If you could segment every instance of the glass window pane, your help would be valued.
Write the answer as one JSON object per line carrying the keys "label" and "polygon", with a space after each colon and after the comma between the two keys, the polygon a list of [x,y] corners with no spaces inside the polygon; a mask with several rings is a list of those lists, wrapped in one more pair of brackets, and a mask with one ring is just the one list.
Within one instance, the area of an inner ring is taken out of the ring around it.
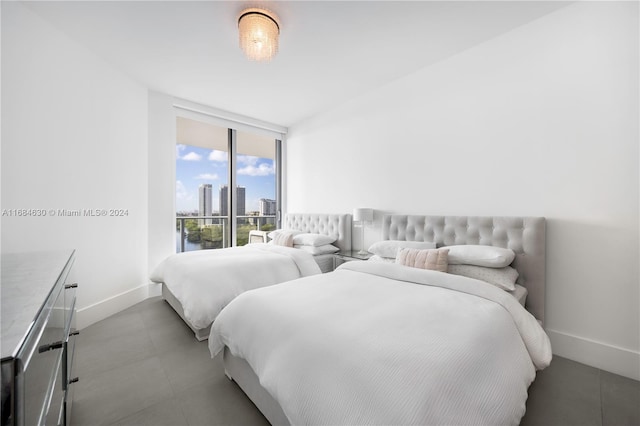
{"label": "glass window pane", "polygon": [[276,217],[276,147],[275,138],[237,131],[237,140],[236,173],[237,186],[236,190],[237,208],[237,239],[236,244],[239,246],[247,244],[251,230],[258,230],[267,231],[275,229]]}
{"label": "glass window pane", "polygon": [[178,116],[177,121],[176,169],[176,252],[213,248],[229,247],[229,234],[228,218],[220,212],[222,205],[219,198],[223,187],[227,186],[228,168],[228,129]]}

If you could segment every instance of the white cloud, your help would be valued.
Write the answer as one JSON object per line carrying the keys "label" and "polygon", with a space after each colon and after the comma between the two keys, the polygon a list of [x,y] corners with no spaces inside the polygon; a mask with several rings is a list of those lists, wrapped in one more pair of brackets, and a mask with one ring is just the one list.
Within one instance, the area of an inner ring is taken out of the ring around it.
{"label": "white cloud", "polygon": [[203,158],[202,157],[201,155],[194,152],[190,152],[181,157],[182,160],[189,161],[199,161]]}
{"label": "white cloud", "polygon": [[181,157],[181,152],[185,150],[186,148],[186,146],[182,144],[177,144],[176,147],[176,157],[179,158]]}
{"label": "white cloud", "polygon": [[237,162],[248,166],[256,166],[259,160],[259,157],[254,156],[242,155],[238,155],[237,158]]}
{"label": "white cloud", "polygon": [[181,181],[177,180],[176,183],[176,199],[179,200],[185,200],[187,201],[193,199],[193,195],[189,193],[185,186],[184,185]]}
{"label": "white cloud", "polygon": [[252,165],[248,165],[240,169],[236,172],[240,175],[255,176],[266,176],[275,174],[275,170],[273,166],[266,163],[262,163],[257,166]]}
{"label": "white cloud", "polygon": [[214,150],[209,154],[208,158],[210,161],[221,162],[226,162],[228,161],[228,157],[227,152],[215,150]]}
{"label": "white cloud", "polygon": [[206,173],[205,174],[201,174],[196,177],[196,179],[207,180],[218,180],[219,178],[218,174]]}

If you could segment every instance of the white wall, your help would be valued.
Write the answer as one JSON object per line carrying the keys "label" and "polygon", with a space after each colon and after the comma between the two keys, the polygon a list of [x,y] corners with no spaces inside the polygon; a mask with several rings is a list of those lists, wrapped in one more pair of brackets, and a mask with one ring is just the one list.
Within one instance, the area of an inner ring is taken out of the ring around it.
{"label": "white wall", "polygon": [[[176,114],[173,106],[174,100],[171,96],[155,92],[149,92],[149,107],[148,128],[149,138],[148,171],[149,175],[148,212],[149,227],[148,244],[148,270],[150,274],[160,262],[168,256],[175,253],[175,190],[176,180],[175,176],[176,128]],[[160,284],[150,283],[150,295],[159,295],[161,291]]]}
{"label": "white wall", "polygon": [[2,209],[127,209],[127,217],[62,217],[49,214],[45,217],[2,217],[2,252],[73,248],[77,249],[76,274],[79,282],[78,299],[78,324],[81,328],[147,297],[147,227],[148,223],[147,178],[147,90],[63,34],[18,2],[2,2]]}
{"label": "white wall", "polygon": [[[638,3],[578,2],[430,67],[400,79],[341,106],[290,128],[287,150],[287,210],[304,212],[331,211],[351,212],[354,207],[375,207],[378,221],[383,212],[423,214],[494,215],[527,215],[548,217],[547,328],[556,354],[631,377],[640,378],[639,248],[638,85]],[[380,236],[378,228],[366,230],[368,244]]]}

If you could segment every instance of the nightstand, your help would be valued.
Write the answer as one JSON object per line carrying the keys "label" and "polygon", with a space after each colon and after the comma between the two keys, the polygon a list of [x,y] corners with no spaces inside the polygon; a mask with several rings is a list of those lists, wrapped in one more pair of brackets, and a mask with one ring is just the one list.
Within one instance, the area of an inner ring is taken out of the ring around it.
{"label": "nightstand", "polygon": [[333,264],[334,270],[341,264],[345,262],[352,261],[365,261],[374,255],[368,252],[365,254],[360,254],[355,250],[350,250],[348,251],[340,251],[334,254],[333,260]]}

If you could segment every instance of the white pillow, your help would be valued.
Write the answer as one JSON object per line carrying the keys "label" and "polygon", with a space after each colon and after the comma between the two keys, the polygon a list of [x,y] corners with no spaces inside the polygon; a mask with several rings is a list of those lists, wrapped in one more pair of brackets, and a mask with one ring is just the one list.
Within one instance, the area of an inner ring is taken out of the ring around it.
{"label": "white pillow", "polygon": [[317,247],[329,244],[331,244],[336,241],[336,238],[331,236],[311,233],[299,233],[294,236],[294,245],[304,245]]}
{"label": "white pillow", "polygon": [[448,260],[449,264],[464,264],[496,268],[506,267],[512,263],[515,257],[513,250],[494,246],[476,245],[456,245],[452,246],[446,246],[449,250],[449,255]]}
{"label": "white pillow", "polygon": [[313,255],[317,255],[334,253],[340,250],[339,248],[329,244],[319,246],[303,245],[295,245],[294,243],[294,247],[310,253]]}
{"label": "white pillow", "polygon": [[391,258],[395,259],[399,249],[405,248],[420,249],[418,250],[427,249],[436,249],[436,244],[432,242],[406,241],[396,240],[382,240],[384,241],[379,241],[373,244],[369,247],[368,251],[383,258]]}
{"label": "white pillow", "polygon": [[519,274],[514,268],[508,266],[501,268],[493,268],[470,265],[455,265],[449,264],[447,272],[457,275],[460,275],[484,281],[496,286],[506,291],[515,291],[515,284]]}
{"label": "white pillow", "polygon": [[287,234],[296,235],[302,233],[302,231],[296,230],[290,230],[279,229],[271,231],[267,235],[267,237],[272,240],[279,234],[285,233]]}

